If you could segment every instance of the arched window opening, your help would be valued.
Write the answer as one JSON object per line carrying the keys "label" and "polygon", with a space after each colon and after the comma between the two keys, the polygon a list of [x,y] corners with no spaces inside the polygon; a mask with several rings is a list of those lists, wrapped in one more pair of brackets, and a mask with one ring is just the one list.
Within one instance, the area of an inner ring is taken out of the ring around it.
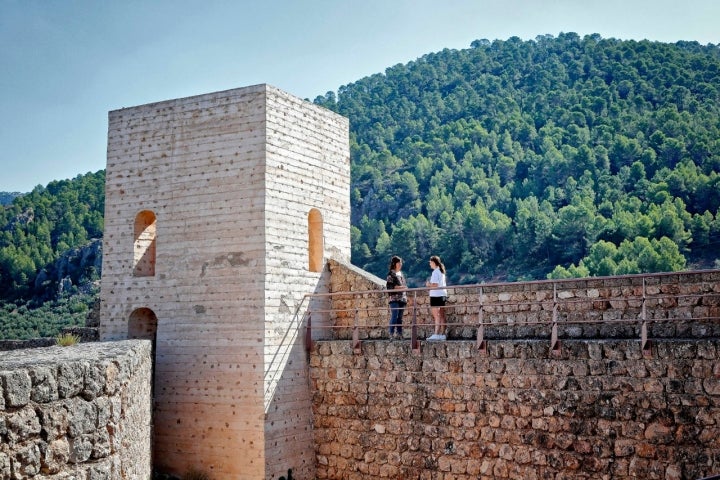
{"label": "arched window opening", "polygon": [[309,252],[309,270],[312,272],[322,272],[323,268],[324,245],[323,244],[323,222],[322,215],[318,209],[311,209],[308,214],[308,232],[309,244],[308,248]]}
{"label": "arched window opening", "polygon": [[128,323],[128,339],[148,339],[154,342],[157,329],[157,317],[151,309],[142,307],[135,310],[130,315]]}
{"label": "arched window opening", "polygon": [[156,215],[151,211],[145,210],[138,213],[135,220],[134,229],[134,264],[133,274],[136,276],[155,276],[156,250]]}

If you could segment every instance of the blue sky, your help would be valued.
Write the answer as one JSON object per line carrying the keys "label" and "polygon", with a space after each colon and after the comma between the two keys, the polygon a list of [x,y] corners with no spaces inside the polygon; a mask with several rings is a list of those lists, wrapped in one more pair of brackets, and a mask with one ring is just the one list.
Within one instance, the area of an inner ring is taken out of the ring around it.
{"label": "blue sky", "polygon": [[598,33],[603,37],[670,42],[687,39],[720,45],[720,1],[714,0],[237,0],[0,0],[0,191],[29,191],[36,186],[105,168],[108,110],[267,82],[299,97],[311,99],[389,67],[444,48],[463,49],[476,39],[506,39],[515,35],[526,41],[545,34],[556,36],[561,32]]}

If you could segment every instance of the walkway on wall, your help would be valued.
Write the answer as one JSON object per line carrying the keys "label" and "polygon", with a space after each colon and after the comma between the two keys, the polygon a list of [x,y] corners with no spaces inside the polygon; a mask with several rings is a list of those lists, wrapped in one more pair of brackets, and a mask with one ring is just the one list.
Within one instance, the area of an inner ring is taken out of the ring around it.
{"label": "walkway on wall", "polygon": [[[651,354],[650,344],[653,339],[691,338],[720,338],[720,270],[699,271],[506,283],[494,283],[448,286],[449,298],[445,308],[448,324],[448,339],[474,339],[479,354],[486,354],[488,341],[504,339],[546,339],[551,353],[560,354],[563,340],[580,339],[637,339],[646,355]],[[309,349],[314,339],[346,339],[352,342],[353,349],[359,353],[365,340],[389,340],[388,328],[389,311],[386,289],[373,289],[308,295],[310,308],[305,312],[306,344]],[[404,340],[410,342],[414,351],[419,351],[423,341],[432,333],[433,325],[429,311],[428,288],[412,288],[407,290],[409,299],[404,318]]]}

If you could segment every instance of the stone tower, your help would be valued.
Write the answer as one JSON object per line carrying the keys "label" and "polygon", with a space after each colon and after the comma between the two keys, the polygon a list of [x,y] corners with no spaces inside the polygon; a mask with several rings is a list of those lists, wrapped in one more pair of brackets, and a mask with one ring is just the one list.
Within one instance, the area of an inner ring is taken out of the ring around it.
{"label": "stone tower", "polygon": [[315,478],[312,424],[302,324],[305,294],[327,290],[326,258],[350,259],[349,151],[348,120],[338,115],[265,84],[110,111],[109,121],[100,334],[102,339],[152,338],[155,346],[153,446],[154,464],[160,471],[182,474],[191,469],[206,471],[214,479],[249,479],[278,478],[292,468],[293,478]]}

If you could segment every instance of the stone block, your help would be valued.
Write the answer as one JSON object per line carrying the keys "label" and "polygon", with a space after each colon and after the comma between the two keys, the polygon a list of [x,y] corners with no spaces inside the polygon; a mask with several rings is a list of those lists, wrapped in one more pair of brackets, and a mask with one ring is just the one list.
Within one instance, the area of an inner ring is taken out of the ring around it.
{"label": "stone block", "polygon": [[4,453],[5,452],[0,451],[0,478],[7,479],[11,478],[11,460],[8,454]]}
{"label": "stone block", "polygon": [[44,474],[56,474],[62,471],[62,470],[68,462],[70,457],[70,448],[67,440],[63,438],[44,443],[40,445],[41,461],[41,469]]}
{"label": "stone block", "polygon": [[31,443],[20,446],[15,450],[14,455],[13,470],[16,478],[31,478],[40,473],[41,469],[41,462],[40,449],[36,443],[31,442]]}
{"label": "stone block", "polygon": [[47,403],[58,399],[58,390],[56,374],[56,368],[53,366],[52,368],[48,367],[37,367],[28,371],[32,382],[31,400],[40,403]]}
{"label": "stone block", "polygon": [[0,382],[2,385],[5,407],[10,408],[22,407],[30,401],[32,390],[32,382],[27,370],[19,370],[0,372]]}
{"label": "stone block", "polygon": [[18,445],[38,435],[41,431],[41,427],[39,419],[34,408],[27,406],[7,415],[6,421],[7,435],[10,444]]}
{"label": "stone block", "polygon": [[80,362],[69,362],[58,365],[57,380],[57,385],[59,398],[69,398],[73,397],[81,392],[84,384],[84,374],[85,366]]}

